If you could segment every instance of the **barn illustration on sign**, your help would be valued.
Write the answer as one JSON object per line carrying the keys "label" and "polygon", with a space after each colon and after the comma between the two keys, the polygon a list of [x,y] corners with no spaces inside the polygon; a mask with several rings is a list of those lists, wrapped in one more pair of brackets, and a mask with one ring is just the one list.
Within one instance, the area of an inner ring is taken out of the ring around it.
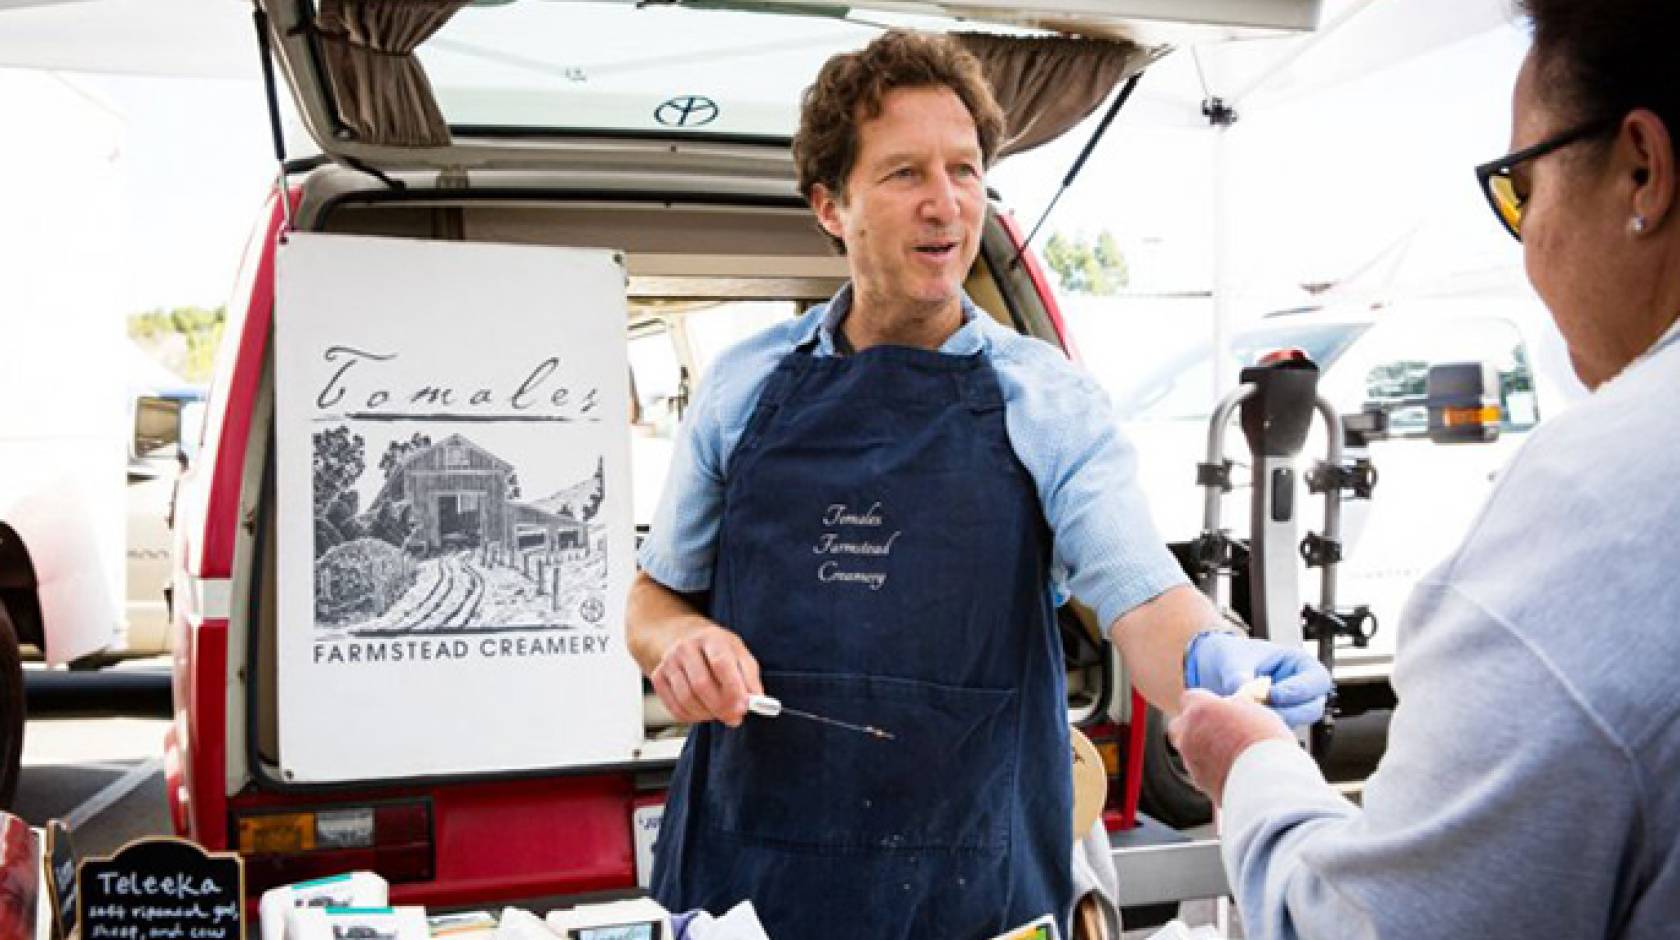
{"label": "barn illustration on sign", "polygon": [[[315,626],[321,638],[555,629],[597,625],[604,615],[607,579],[605,526],[600,511],[606,497],[603,466],[598,459],[593,474],[538,500],[522,501],[517,467],[457,432],[435,443],[425,433],[388,441],[378,468],[366,468],[367,441],[347,425],[340,424],[314,433]],[[362,507],[370,473],[384,475],[370,502]]]}

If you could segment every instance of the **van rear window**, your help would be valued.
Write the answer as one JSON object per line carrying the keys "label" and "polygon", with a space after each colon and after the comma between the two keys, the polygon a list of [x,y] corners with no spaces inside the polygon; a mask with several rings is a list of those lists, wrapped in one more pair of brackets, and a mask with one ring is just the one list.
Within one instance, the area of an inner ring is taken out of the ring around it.
{"label": "van rear window", "polygon": [[699,136],[791,138],[796,127],[799,94],[832,54],[860,47],[879,32],[875,27],[833,18],[677,8],[673,5],[515,0],[468,5],[417,50],[446,121],[458,130],[546,133],[602,131]]}

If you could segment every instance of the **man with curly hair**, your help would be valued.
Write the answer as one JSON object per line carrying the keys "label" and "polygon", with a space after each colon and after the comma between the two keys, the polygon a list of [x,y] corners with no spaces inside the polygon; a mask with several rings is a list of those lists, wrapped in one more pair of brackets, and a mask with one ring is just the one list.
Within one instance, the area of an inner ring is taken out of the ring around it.
{"label": "man with curly hair", "polygon": [[[1190,586],[1154,531],[1135,479],[1135,454],[1117,431],[1102,391],[1051,345],[1020,335],[974,308],[961,287],[977,256],[987,202],[983,175],[1003,135],[1003,119],[975,60],[949,39],[891,30],[860,51],[831,58],[807,93],[793,149],[801,188],[823,230],[847,257],[851,281],[827,304],[747,340],[718,359],[690,409],[629,602],[629,646],[673,716],[694,725],[671,786],[654,865],[654,895],[669,908],[721,911],[750,898],[776,938],[985,938],[1049,913],[1066,926],[1072,900],[1071,783],[1064,666],[1052,600],[1066,589],[1099,612],[1146,697],[1173,712],[1187,681],[1227,694],[1259,671],[1276,679],[1271,703],[1296,724],[1320,715],[1330,677],[1312,657],[1216,630],[1214,611]],[[746,721],[749,694],[769,693],[794,708],[889,730],[891,739],[790,719]]]}

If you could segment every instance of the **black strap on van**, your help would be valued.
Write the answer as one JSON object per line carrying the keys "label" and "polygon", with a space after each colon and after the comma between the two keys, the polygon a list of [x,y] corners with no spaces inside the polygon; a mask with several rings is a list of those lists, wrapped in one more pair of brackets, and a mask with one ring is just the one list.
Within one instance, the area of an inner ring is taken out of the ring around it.
{"label": "black strap on van", "polygon": [[259,48],[271,134],[277,163],[284,166],[286,157],[271,55],[267,15],[260,7],[253,4],[253,15]]}
{"label": "black strap on van", "polygon": [[[281,193],[286,193],[286,177],[292,168],[287,163],[273,64],[268,18],[260,6],[253,4],[253,16],[257,37],[274,152],[280,168],[278,187]],[[339,159],[349,166],[374,177],[391,189],[398,190],[406,188],[404,183],[359,160],[340,155]],[[293,227],[290,198],[281,200],[287,230]]]}
{"label": "black strap on van", "polygon": [[1097,144],[1105,134],[1116,116],[1124,106],[1135,89],[1143,74],[1140,70],[1132,75],[1121,89],[1069,170],[1056,193],[1018,249],[1009,267],[1013,269],[1019,265],[1022,256],[1054,209],[1062,196],[1076,179]]}
{"label": "black strap on van", "polygon": [[273,146],[278,168],[277,195],[280,201],[285,224],[284,229],[288,232],[294,225],[290,193],[286,184],[286,156],[272,61],[267,15],[259,5],[253,2],[253,20],[257,37]]}

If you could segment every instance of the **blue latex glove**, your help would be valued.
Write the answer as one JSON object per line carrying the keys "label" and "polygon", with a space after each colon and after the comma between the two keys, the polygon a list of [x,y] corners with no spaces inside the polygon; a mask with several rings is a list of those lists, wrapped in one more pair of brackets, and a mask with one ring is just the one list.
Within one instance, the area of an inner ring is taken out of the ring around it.
{"label": "blue latex glove", "polygon": [[1272,681],[1268,704],[1291,728],[1309,725],[1323,716],[1327,697],[1333,686],[1332,677],[1318,660],[1303,650],[1286,648],[1273,643],[1226,632],[1208,631],[1196,635],[1190,642],[1185,655],[1185,684],[1187,688],[1201,688],[1222,696],[1228,696],[1238,691],[1242,685],[1259,676],[1269,676]]}

